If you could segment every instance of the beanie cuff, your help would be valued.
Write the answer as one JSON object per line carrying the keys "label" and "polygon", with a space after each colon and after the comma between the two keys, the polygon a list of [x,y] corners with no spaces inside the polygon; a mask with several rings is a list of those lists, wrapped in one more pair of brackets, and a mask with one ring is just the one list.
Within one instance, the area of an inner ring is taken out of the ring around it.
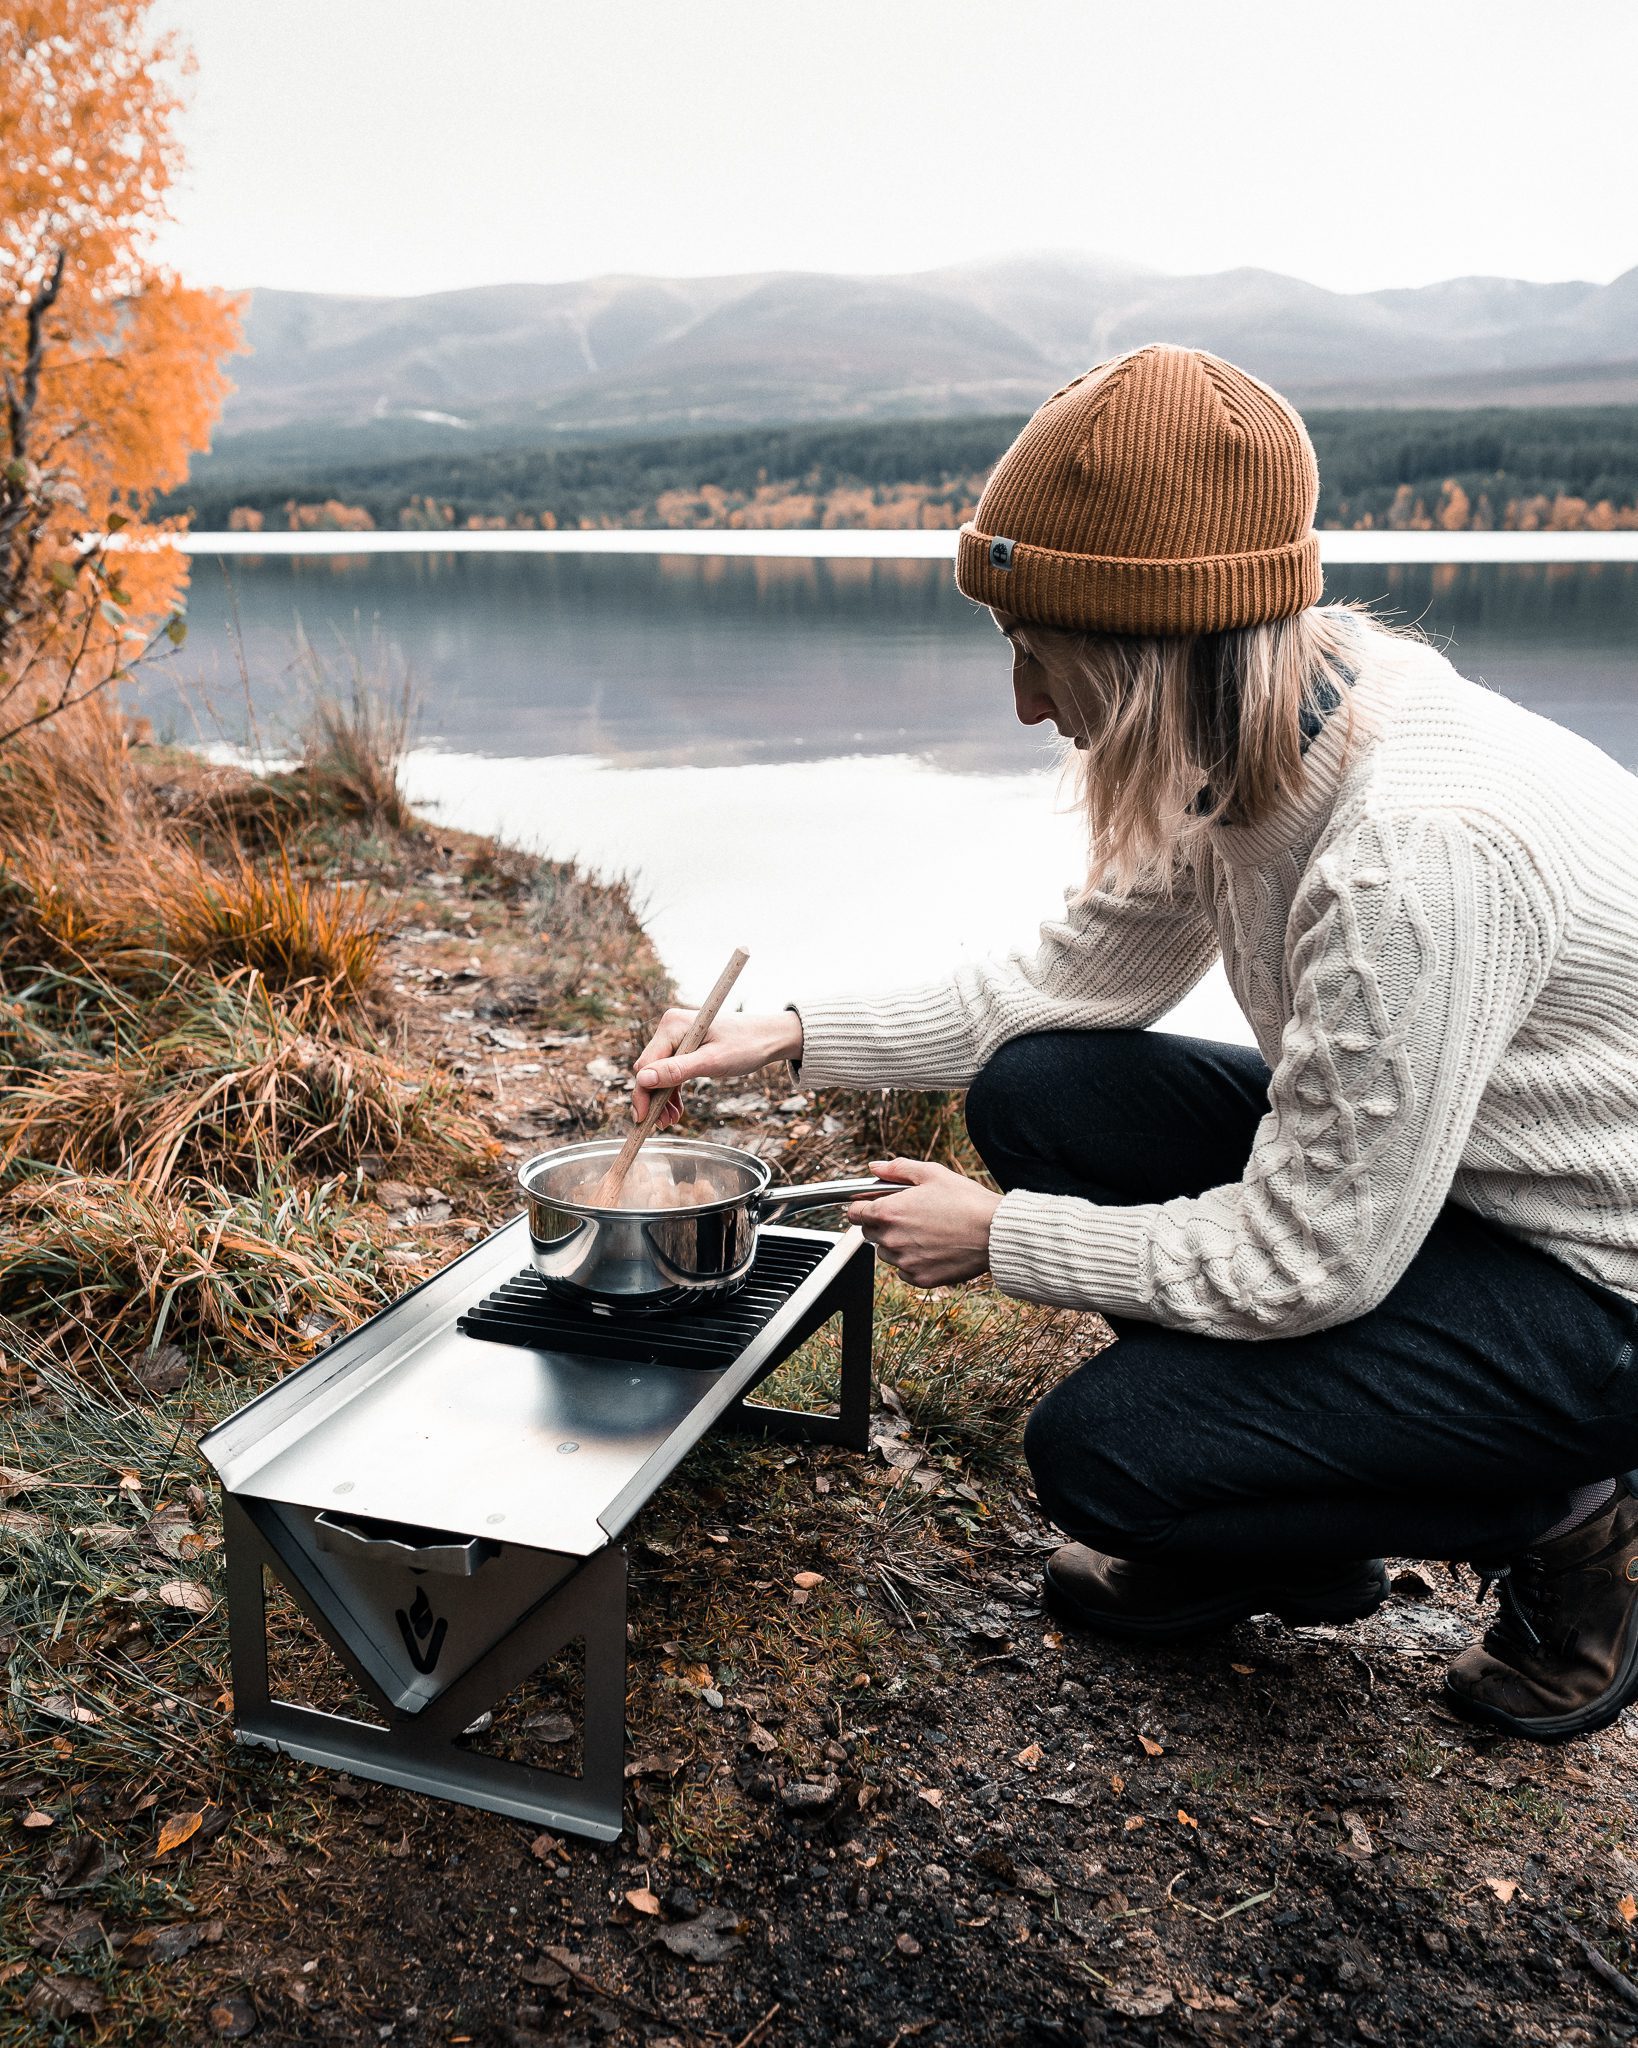
{"label": "beanie cuff", "polygon": [[984,534],[968,523],[960,532],[956,568],[956,584],[968,598],[1026,621],[1069,630],[1163,636],[1211,633],[1287,618],[1319,602],[1323,586],[1319,537],[1312,531],[1294,543],[1258,552],[1170,560],[1088,556],[1038,546]]}

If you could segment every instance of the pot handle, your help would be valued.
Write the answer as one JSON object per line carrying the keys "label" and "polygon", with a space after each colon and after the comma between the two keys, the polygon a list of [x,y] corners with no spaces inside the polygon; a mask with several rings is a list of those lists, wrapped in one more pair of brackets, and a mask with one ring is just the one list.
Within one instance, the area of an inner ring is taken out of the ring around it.
{"label": "pot handle", "polygon": [[858,1198],[900,1192],[908,1183],[885,1181],[869,1175],[801,1185],[774,1187],[767,1190],[757,1205],[758,1222],[772,1221],[784,1216],[816,1208],[846,1203]]}

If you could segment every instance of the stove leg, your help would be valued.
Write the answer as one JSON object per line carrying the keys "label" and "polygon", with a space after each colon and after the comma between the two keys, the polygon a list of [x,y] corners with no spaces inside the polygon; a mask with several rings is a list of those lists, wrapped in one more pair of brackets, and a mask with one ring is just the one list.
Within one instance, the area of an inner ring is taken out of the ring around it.
{"label": "stove leg", "polygon": [[860,1451],[868,1450],[870,1405],[873,1386],[874,1249],[862,1240],[821,1301],[783,1351],[767,1364],[757,1384],[814,1332],[838,1314],[841,1318],[841,1355],[836,1414],[819,1414],[773,1406],[742,1396],[725,1411],[722,1424],[779,1441],[834,1444]]}
{"label": "stove leg", "polygon": [[[230,1495],[223,1502],[236,1737],[314,1764],[603,1841],[615,1841],[623,1830],[626,1666],[626,1558],[616,1544],[584,1560],[443,1694],[416,1713],[402,1713],[382,1699],[385,1728],[269,1698],[263,1565],[284,1577],[290,1568],[267,1544],[251,1518]],[[577,1777],[482,1754],[461,1741],[465,1728],[576,1637],[585,1642],[581,1776]],[[375,1690],[334,1637],[331,1644],[367,1690]],[[312,1618],[317,1616],[293,1582],[291,1588]]]}
{"label": "stove leg", "polygon": [[234,1496],[223,1494],[222,1505],[228,1607],[231,1686],[236,1720],[255,1718],[269,1704],[265,1593],[262,1562],[267,1554],[256,1529]]}

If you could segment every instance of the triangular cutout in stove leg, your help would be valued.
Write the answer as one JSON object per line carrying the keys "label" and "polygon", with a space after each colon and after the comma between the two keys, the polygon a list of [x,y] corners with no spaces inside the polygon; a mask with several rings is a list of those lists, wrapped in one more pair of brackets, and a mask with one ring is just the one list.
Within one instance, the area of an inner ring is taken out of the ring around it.
{"label": "triangular cutout in stove leg", "polygon": [[306,1707],[322,1713],[340,1716],[369,1727],[383,1729],[388,1725],[345,1664],[272,1572],[264,1570],[263,1575],[271,1704]]}
{"label": "triangular cutout in stove leg", "polygon": [[471,1752],[577,1779],[584,1775],[586,1695],[584,1638],[576,1638],[562,1647],[543,1667],[515,1687],[460,1739],[463,1747]]}

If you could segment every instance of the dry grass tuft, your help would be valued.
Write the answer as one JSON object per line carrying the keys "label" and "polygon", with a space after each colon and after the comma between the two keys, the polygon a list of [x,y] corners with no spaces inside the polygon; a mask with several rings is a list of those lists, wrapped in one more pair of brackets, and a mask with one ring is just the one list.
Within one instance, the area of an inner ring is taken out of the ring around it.
{"label": "dry grass tuft", "polygon": [[229,976],[248,970],[274,993],[315,998],[334,1007],[355,1003],[368,991],[378,965],[384,929],[360,890],[297,875],[286,852],[260,866],[241,858],[217,868],[166,832],[129,832],[118,846],[66,844],[41,832],[18,838],[0,861],[0,966],[49,965],[68,973],[91,974],[128,991],[162,991],[187,966]]}
{"label": "dry grass tuft", "polygon": [[303,1325],[351,1323],[378,1305],[383,1292],[371,1273],[379,1249],[365,1224],[341,1201],[335,1184],[298,1189],[267,1183],[248,1196],[199,1183],[162,1191],[145,1190],[122,1178],[67,1174],[26,1180],[0,1194],[0,1312],[27,1328],[34,1343],[65,1360],[133,1362],[169,1340],[232,1371],[252,1359],[286,1359],[312,1346]]}
{"label": "dry grass tuft", "polygon": [[396,672],[388,651],[377,634],[363,650],[352,644],[342,648],[346,674],[340,687],[328,666],[304,637],[298,655],[311,698],[304,731],[301,772],[308,785],[311,810],[355,820],[374,830],[411,831],[416,823],[401,789],[401,768],[411,743],[417,715],[416,691],[407,668]]}
{"label": "dry grass tuft", "polygon": [[309,1027],[301,1013],[275,1001],[260,977],[246,969],[225,983],[198,977],[172,991],[168,1004],[139,1013],[146,1030],[102,1050],[63,1050],[0,1100],[0,1168],[22,1164],[126,1175],[146,1190],[160,1191],[178,1176],[203,1176],[243,1190],[285,1164],[313,1174],[348,1170],[367,1152],[432,1169],[439,1160],[478,1161],[493,1154],[493,1140],[463,1108],[454,1084],[441,1077],[415,1077],[378,1046]]}
{"label": "dry grass tuft", "polygon": [[355,1002],[367,992],[378,970],[384,928],[361,890],[297,875],[286,851],[282,850],[273,862],[258,865],[241,858],[223,872],[200,865],[173,881],[169,902],[171,938],[179,953],[194,965],[231,976],[247,970],[266,988],[280,995],[305,994],[332,1005]]}

